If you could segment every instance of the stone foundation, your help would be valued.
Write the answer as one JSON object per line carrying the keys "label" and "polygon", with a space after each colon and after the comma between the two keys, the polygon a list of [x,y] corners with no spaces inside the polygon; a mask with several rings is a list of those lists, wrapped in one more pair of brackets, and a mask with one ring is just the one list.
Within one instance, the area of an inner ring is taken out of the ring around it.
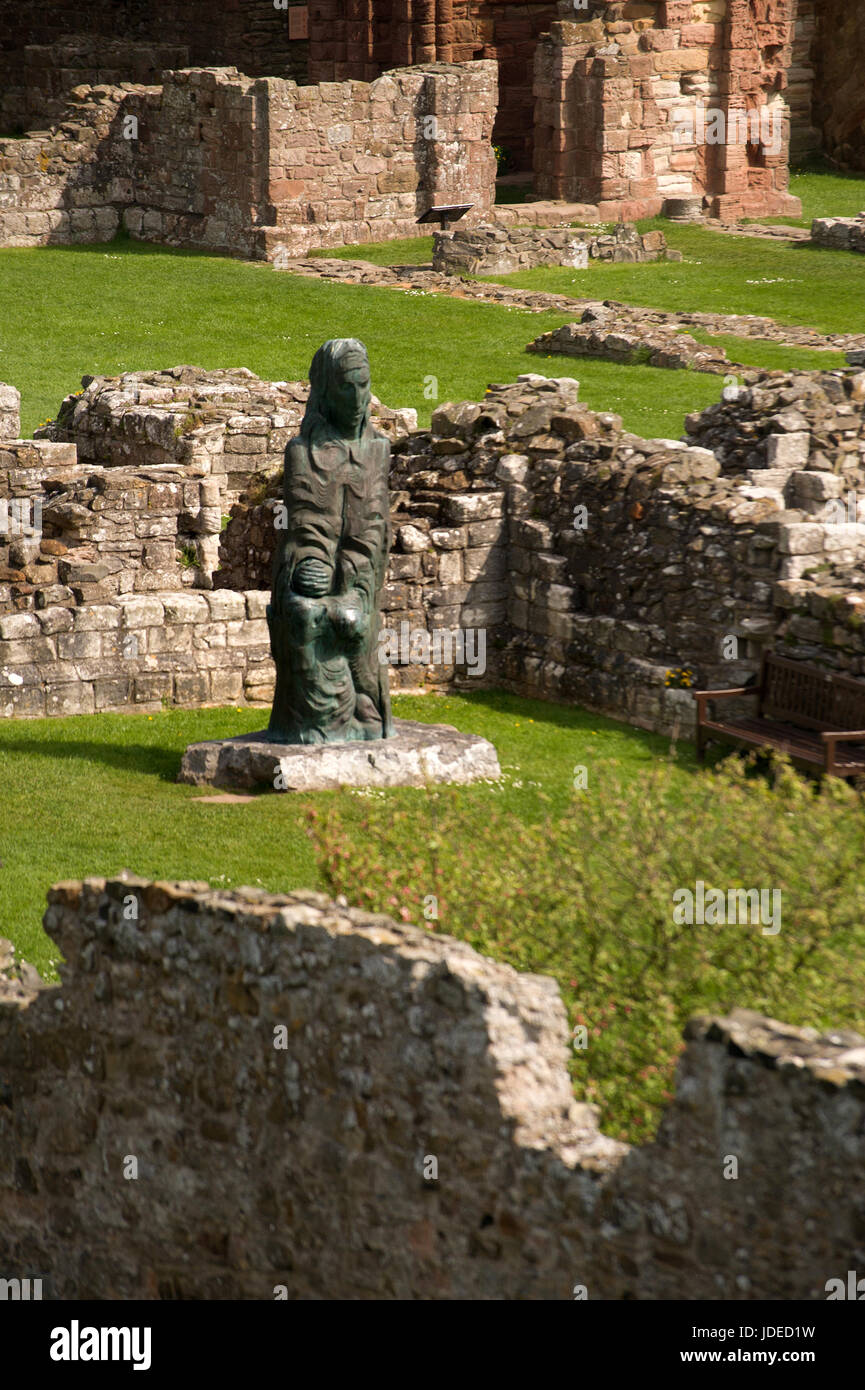
{"label": "stone foundation", "polygon": [[665,239],[662,232],[650,232],[641,236],[633,225],[620,224],[613,233],[600,233],[565,226],[549,228],[525,227],[505,228],[482,224],[469,228],[457,228],[451,233],[434,233],[433,271],[452,274],[485,275],[505,274],[541,266],[561,265],[579,269],[587,268],[589,258],[615,262],[645,262],[663,259],[681,259],[681,252],[667,252]]}
{"label": "stone foundation", "polygon": [[834,249],[848,250],[865,253],[865,211],[854,218],[832,218],[816,219],[812,220],[811,238],[814,243]]}
{"label": "stone foundation", "polygon": [[585,309],[581,323],[568,324],[540,336],[527,345],[527,350],[546,357],[555,354],[576,357],[593,357],[625,364],[640,364],[669,369],[687,369],[726,374],[734,370],[723,348],[698,343],[691,335],[656,326],[647,330],[634,329],[630,324],[617,325],[615,311],[603,305]]}
{"label": "stone foundation", "polygon": [[[747,1013],[690,1022],[673,1097],[654,1142],[632,1149],[601,1134],[593,1107],[575,1103],[568,1074],[569,1034],[564,1006],[554,981],[497,964],[447,936],[346,908],[314,893],[276,897],[248,888],[230,893],[124,877],[58,885],[50,893],[45,925],[63,957],[61,988],[0,976],[0,1059],[5,1101],[0,1108],[0,1266],[6,1275],[42,1278],[45,1299],[573,1299],[576,1284],[592,1299],[824,1300],[827,1281],[863,1264],[865,1043],[856,1034],[797,1029]],[[738,1180],[725,1181],[731,1155],[738,1160]]]}

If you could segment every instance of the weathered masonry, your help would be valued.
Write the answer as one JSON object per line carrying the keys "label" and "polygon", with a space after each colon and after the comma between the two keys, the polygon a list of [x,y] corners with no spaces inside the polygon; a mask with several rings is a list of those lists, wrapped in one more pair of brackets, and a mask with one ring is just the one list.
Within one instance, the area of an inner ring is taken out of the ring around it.
{"label": "weathered masonry", "polygon": [[0,245],[15,246],[110,239],[122,225],[137,238],[268,260],[280,252],[298,256],[313,248],[424,233],[416,218],[435,202],[471,201],[478,217],[490,208],[494,195],[495,163],[490,140],[496,105],[496,69],[492,63],[399,70],[373,81],[300,86],[291,80],[246,77],[232,68],[164,72],[159,85],[81,85],[72,90],[63,122],[49,131],[0,142]]}
{"label": "weathered masonry", "polygon": [[[865,1043],[856,1034],[792,1028],[750,1013],[690,1021],[675,1092],[655,1142],[631,1149],[600,1132],[594,1107],[575,1102],[568,1075],[568,1019],[555,981],[485,959],[464,943],[300,892],[280,899],[249,888],[229,892],[124,877],[55,886],[44,923],[63,955],[62,987],[39,987],[0,973],[0,1269],[43,1280],[43,1298],[290,1299],[573,1299],[576,1284],[592,1299],[825,1299],[827,1283],[862,1265],[865,1204]],[[738,1155],[737,1181],[724,1180],[728,1156]]]}

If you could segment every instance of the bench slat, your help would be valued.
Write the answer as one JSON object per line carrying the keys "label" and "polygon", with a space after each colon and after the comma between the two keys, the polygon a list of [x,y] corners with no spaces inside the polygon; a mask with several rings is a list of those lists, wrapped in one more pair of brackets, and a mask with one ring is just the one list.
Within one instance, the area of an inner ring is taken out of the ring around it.
{"label": "bench slat", "polygon": [[[708,718],[707,706],[716,692],[700,691],[697,702],[698,720],[697,738],[699,759],[703,756],[706,733],[716,734],[728,741],[752,747],[767,746],[785,753],[794,760],[845,776],[865,772],[865,743],[821,738],[823,734],[857,732],[865,729],[865,683],[841,674],[827,671],[771,653],[764,653],[759,684],[747,693],[759,693],[758,713],[754,716],[735,716],[729,719]],[[736,693],[718,691],[717,696]]]}

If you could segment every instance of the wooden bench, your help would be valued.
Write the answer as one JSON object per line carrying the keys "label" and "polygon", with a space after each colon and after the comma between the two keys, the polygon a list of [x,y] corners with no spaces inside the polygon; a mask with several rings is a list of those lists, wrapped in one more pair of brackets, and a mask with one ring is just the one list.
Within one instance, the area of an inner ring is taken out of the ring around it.
{"label": "wooden bench", "polygon": [[[692,692],[697,703],[697,758],[702,761],[708,741],[718,740],[746,747],[771,747],[788,755],[794,763],[818,768],[826,774],[847,777],[865,774],[865,682],[769,653],[763,653],[759,681],[755,685],[723,690],[701,690]],[[712,702],[733,698],[752,698],[756,703],[755,714],[722,719],[709,717],[708,707]]]}

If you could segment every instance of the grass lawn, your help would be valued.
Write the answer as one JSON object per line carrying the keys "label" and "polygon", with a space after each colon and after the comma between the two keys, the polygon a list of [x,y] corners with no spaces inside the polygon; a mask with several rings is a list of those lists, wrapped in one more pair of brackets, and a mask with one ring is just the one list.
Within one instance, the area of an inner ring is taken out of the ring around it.
{"label": "grass lawn", "polygon": [[639,223],[640,230],[662,229],[670,247],[684,252],[683,263],[662,262],[646,265],[594,263],[586,273],[563,267],[547,267],[494,278],[500,283],[533,290],[600,299],[612,299],[674,312],[701,311],[769,316],[784,324],[806,325],[822,332],[865,332],[865,256],[798,243],[794,244],[730,236],[698,227],[656,219]]}
{"label": "grass lawn", "polygon": [[[493,740],[506,776],[502,785],[298,796],[259,795],[246,804],[199,804],[202,790],[175,783],[182,749],[192,740],[241,733],[262,726],[263,710],[222,709],[4,722],[0,727],[4,812],[0,852],[0,929],[41,972],[54,976],[57,950],[40,928],[46,890],[53,881],[130,871],[152,878],[204,880],[228,887],[249,884],[280,892],[305,887],[345,893],[351,902],[425,925],[418,905],[433,891],[441,907],[436,928],[467,940],[490,956],[557,977],[574,1025],[588,1024],[588,1046],[573,1062],[577,1095],[601,1103],[608,1131],[633,1138],[650,1131],[670,1086],[682,1023],[690,1014],[747,1005],[798,1024],[862,1026],[865,1022],[858,988],[865,951],[856,881],[865,813],[855,799],[821,809],[810,788],[788,801],[760,778],[725,789],[716,772],[696,769],[691,744],[680,745],[671,761],[668,740],[586,711],[487,691],[475,695],[395,697],[398,716],[454,725]],[[783,930],[769,938],[753,927],[671,929],[671,891],[697,876],[711,882],[777,884],[783,888]],[[813,835],[817,834],[828,862],[825,885],[814,866]],[[589,791],[573,793],[575,767],[588,768]]]}
{"label": "grass lawn", "polygon": [[[175,783],[182,753],[189,742],[249,732],[263,726],[267,710],[230,708],[191,711],[168,709],[155,716],[100,715],[0,722],[0,779],[4,788],[3,830],[0,834],[0,929],[39,970],[47,971],[54,952],[41,927],[46,888],[59,879],[115,873],[124,867],[147,876],[263,886],[272,891],[321,886],[313,852],[303,828],[305,797],[263,796],[248,804],[195,805],[201,789]],[[589,733],[604,758],[619,758],[635,770],[668,746],[665,739],[583,711],[504,696],[430,696],[394,696],[397,717],[450,723],[493,739],[513,779],[506,789],[474,788],[471,795],[489,806],[504,799],[516,815],[539,816],[538,790],[562,806],[571,783],[570,769],[584,751]],[[410,790],[392,792],[393,805],[418,804],[425,794]]]}
{"label": "grass lawn", "polygon": [[[55,413],[63,396],[79,387],[81,375],[159,368],[189,362],[208,368],[244,365],[268,379],[304,379],[315,348],[328,336],[360,335],[369,347],[376,393],[390,406],[415,406],[423,427],[438,401],[481,398],[488,383],[514,380],[520,372],[578,376],[582,398],[592,409],[617,411],[631,430],[649,437],[680,437],[686,413],[718,401],[722,383],[714,376],[673,371],[660,378],[657,369],[529,355],[524,348],[535,336],[568,320],[562,313],[533,314],[520,309],[410,292],[326,283],[276,272],[265,266],[120,240],[105,246],[0,250],[0,376],[22,392],[22,429],[26,434]],[[578,280],[573,271],[531,271],[550,289],[646,302],[673,297],[685,305],[711,307],[717,293],[714,261],[709,276],[704,265],[594,266]],[[749,344],[740,359],[753,366],[834,366],[843,359]],[[832,311],[837,327],[851,326],[857,315],[850,291],[855,272],[865,270],[842,253],[823,253],[846,287]],[[713,255],[723,258],[742,243],[703,232]],[[785,249],[754,242],[770,270]],[[674,238],[693,236],[693,230],[678,228]],[[782,287],[773,283],[764,293],[779,295]]]}

